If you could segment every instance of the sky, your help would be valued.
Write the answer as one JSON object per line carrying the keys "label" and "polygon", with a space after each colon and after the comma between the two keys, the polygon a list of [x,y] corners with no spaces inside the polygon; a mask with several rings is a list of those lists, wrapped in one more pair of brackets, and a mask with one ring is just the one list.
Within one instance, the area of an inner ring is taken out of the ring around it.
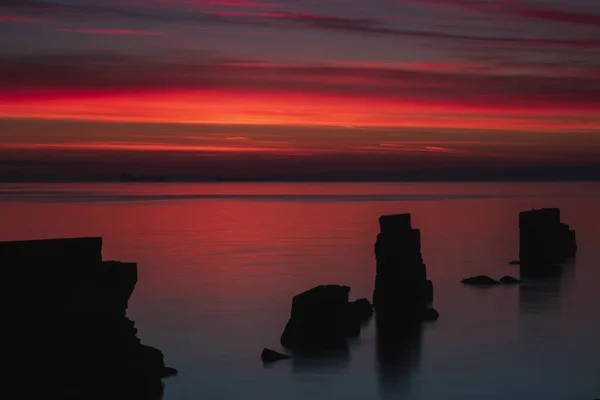
{"label": "sky", "polygon": [[600,0],[91,0],[0,0],[0,178],[40,176],[114,176],[121,172],[199,176],[238,174],[384,172],[425,168],[572,165],[600,164]]}

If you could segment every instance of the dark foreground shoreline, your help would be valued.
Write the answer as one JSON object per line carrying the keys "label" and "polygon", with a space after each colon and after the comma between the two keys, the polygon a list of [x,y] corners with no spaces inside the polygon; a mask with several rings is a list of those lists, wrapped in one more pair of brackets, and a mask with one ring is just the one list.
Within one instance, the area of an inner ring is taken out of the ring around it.
{"label": "dark foreground shoreline", "polygon": [[12,369],[27,377],[30,383],[20,390],[23,399],[38,395],[64,399],[122,399],[159,400],[163,393],[163,378],[175,374],[177,370],[165,366],[163,353],[159,350],[141,343],[135,325],[126,315],[128,302],[137,282],[137,264],[102,260],[102,238],[95,237],[4,242],[0,242],[0,259],[8,276],[8,294],[13,301],[6,316],[11,345],[18,349]]}

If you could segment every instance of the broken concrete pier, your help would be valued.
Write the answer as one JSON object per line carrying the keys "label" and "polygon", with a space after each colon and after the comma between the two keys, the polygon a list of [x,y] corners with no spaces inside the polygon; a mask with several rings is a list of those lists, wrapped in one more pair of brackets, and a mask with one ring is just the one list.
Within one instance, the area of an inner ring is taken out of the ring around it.
{"label": "broken concrete pier", "polygon": [[521,212],[519,216],[519,229],[520,233],[519,246],[519,254],[521,274],[525,275],[541,273],[551,270],[566,260],[576,255],[577,248],[575,231],[568,225],[561,222],[560,210],[556,208],[542,208]]}
{"label": "broken concrete pier", "polygon": [[12,301],[6,304],[4,329],[11,337],[10,344],[20,349],[16,365],[22,365],[20,374],[37,383],[23,388],[29,399],[39,387],[44,388],[44,396],[73,399],[98,399],[115,398],[148,400],[161,398],[163,387],[162,378],[174,374],[175,370],[165,366],[163,352],[141,343],[134,323],[126,315],[129,300],[137,282],[137,264],[102,260],[102,237],[76,238],[0,242],[0,256],[6,285],[5,292]]}
{"label": "broken concrete pier", "polygon": [[410,214],[396,214],[379,217],[380,232],[377,237],[375,246],[376,266],[376,277],[373,301],[377,318],[388,317],[405,321],[422,321],[428,315],[427,308],[433,301],[433,286],[431,281],[427,279],[426,266],[423,261],[421,250],[421,239],[420,230],[412,228]]}
{"label": "broken concrete pier", "polygon": [[368,321],[372,314],[372,306],[367,299],[360,299],[353,302],[349,302],[350,287],[338,285],[320,285],[297,295],[293,297],[291,315],[281,337],[281,344],[296,354],[305,354],[320,355],[331,350],[338,351],[347,351],[347,338],[359,335],[362,326]]}

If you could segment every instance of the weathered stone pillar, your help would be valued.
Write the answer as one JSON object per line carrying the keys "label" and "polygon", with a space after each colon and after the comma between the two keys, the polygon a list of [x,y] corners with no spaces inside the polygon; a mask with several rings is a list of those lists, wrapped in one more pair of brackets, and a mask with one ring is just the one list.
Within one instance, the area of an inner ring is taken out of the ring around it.
{"label": "weathered stone pillar", "polygon": [[418,320],[425,318],[427,307],[433,300],[433,286],[431,281],[427,279],[426,266],[422,260],[420,230],[411,228],[411,214],[385,215],[379,218],[380,229],[375,246],[375,253],[377,265],[375,287],[373,299],[377,316],[392,314],[399,318],[412,318]]}
{"label": "weathered stone pillar", "polygon": [[577,248],[575,231],[560,221],[560,210],[556,208],[542,208],[521,212],[519,216],[519,228],[520,232],[519,249],[519,255],[522,275],[541,273],[563,262],[568,258],[575,256]]}

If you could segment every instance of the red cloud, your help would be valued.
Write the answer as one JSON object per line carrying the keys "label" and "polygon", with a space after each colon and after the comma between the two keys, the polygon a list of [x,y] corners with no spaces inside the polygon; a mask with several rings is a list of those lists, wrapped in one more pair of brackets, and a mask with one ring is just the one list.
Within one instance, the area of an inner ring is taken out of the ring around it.
{"label": "red cloud", "polygon": [[253,8],[280,8],[282,5],[271,3],[258,2],[238,0],[240,1],[230,0],[214,0],[212,1],[195,1],[194,4],[209,6],[228,7]]}
{"label": "red cloud", "polygon": [[[536,8],[528,7],[519,2],[506,1],[483,2],[476,0],[410,0],[414,2],[440,4],[454,6],[483,13],[499,14],[503,14],[544,21],[600,26],[600,14],[579,12],[553,8]],[[565,4],[570,4],[566,1]]]}
{"label": "red cloud", "polygon": [[514,12],[522,17],[557,22],[562,22],[582,24],[597,26],[600,26],[600,15],[596,14],[585,14],[566,11],[547,9],[521,9]]}
{"label": "red cloud", "polygon": [[140,30],[118,29],[77,29],[61,28],[57,28],[56,31],[64,32],[81,33],[103,35],[140,35],[147,36],[145,35],[153,36],[158,35],[162,35],[165,33],[160,31]]}
{"label": "red cloud", "polygon": [[138,57],[63,56],[54,58],[37,56],[32,58],[0,58],[0,86],[4,88],[0,96],[1,116],[8,117],[161,122],[304,126],[308,125],[454,128],[467,129],[572,130],[577,129],[598,130],[600,123],[600,81],[587,75],[575,76],[556,76],[531,73],[516,75],[501,74],[496,71],[474,72],[467,69],[450,72],[425,70],[342,66],[292,66],[264,63],[233,63],[207,58],[177,63]]}
{"label": "red cloud", "polygon": [[0,22],[6,22],[27,23],[42,23],[49,22],[46,20],[31,18],[17,16],[5,15],[0,15]]}

